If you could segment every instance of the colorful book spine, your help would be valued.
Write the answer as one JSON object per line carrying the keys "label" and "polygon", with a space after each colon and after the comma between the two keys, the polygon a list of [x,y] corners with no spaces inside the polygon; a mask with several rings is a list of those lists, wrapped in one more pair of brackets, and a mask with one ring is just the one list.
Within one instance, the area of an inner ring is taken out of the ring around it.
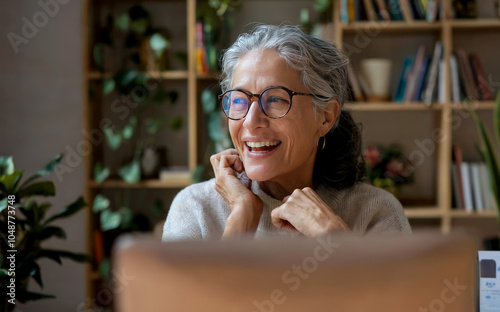
{"label": "colorful book spine", "polygon": [[378,20],[377,16],[372,0],[363,0],[364,6],[368,20],[372,21],[376,21]]}
{"label": "colorful book spine", "polygon": [[394,101],[397,102],[402,102],[404,99],[405,90],[409,74],[410,74],[414,61],[415,56],[407,56],[404,60],[401,68],[401,72],[399,78],[396,90],[394,97]]}
{"label": "colorful book spine", "polygon": [[341,19],[344,24],[348,24],[349,22],[348,5],[348,0],[341,0]]}
{"label": "colorful book spine", "polygon": [[437,81],[438,69],[439,65],[442,55],[443,49],[443,45],[441,41],[437,41],[435,45],[434,51],[430,67],[429,75],[423,96],[423,101],[429,106],[432,104],[436,87]]}
{"label": "colorful book spine", "polygon": [[482,64],[477,54],[472,52],[469,56],[472,69],[476,81],[476,85],[481,96],[482,100],[489,101],[493,100],[493,96],[490,90]]}
{"label": "colorful book spine", "polygon": [[404,99],[403,99],[405,102],[410,101],[414,98],[416,86],[418,81],[418,76],[421,70],[421,69],[425,55],[425,46],[420,46],[415,57],[415,60],[414,65],[408,77],[408,81],[405,90]]}
{"label": "colorful book spine", "polygon": [[405,21],[410,22],[414,21],[414,20],[411,8],[409,3],[408,0],[398,0],[399,5],[401,9],[401,11]]}
{"label": "colorful book spine", "polygon": [[196,33],[196,49],[195,53],[196,57],[196,71],[200,74],[206,74],[209,72],[208,67],[206,52],[204,44],[203,33],[203,24],[200,22],[198,22],[195,29]]}
{"label": "colorful book spine", "polygon": [[416,91],[412,100],[414,101],[418,101],[420,100],[420,96],[422,92],[426,76],[427,76],[430,62],[430,57],[426,55],[423,64],[419,73],[419,77],[417,85]]}

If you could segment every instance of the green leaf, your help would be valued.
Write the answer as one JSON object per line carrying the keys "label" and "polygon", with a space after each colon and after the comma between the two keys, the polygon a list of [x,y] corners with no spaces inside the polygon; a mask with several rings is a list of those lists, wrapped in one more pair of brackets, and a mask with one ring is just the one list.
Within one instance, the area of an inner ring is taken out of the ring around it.
{"label": "green leaf", "polygon": [[217,104],[217,100],[215,95],[211,90],[207,88],[202,91],[201,98],[202,105],[204,112],[208,114],[209,113],[213,112],[216,108]]}
{"label": "green leaf", "polygon": [[56,193],[54,183],[51,181],[43,181],[31,184],[20,190],[18,194],[19,198],[22,198],[28,196],[33,196],[37,195],[42,196],[55,196]]}
{"label": "green leaf", "polygon": [[158,33],[154,33],[150,38],[149,42],[151,47],[154,52],[156,57],[160,58],[166,49],[168,49],[171,45],[170,41],[165,38],[165,37]]}
{"label": "green leaf", "polygon": [[124,69],[117,72],[114,78],[116,85],[116,86],[122,93],[126,93],[131,84],[135,81],[139,73],[137,70],[131,69]]}
{"label": "green leaf", "polygon": [[154,134],[158,132],[158,130],[162,127],[164,123],[163,118],[159,117],[155,117],[157,118],[147,118],[145,121],[146,128],[148,133],[150,134]]}
{"label": "green leaf", "polygon": [[8,204],[7,197],[6,197],[1,200],[0,201],[0,212],[1,212],[5,209],[7,208]]}
{"label": "green leaf", "polygon": [[80,196],[76,201],[72,203],[68,206],[60,210],[60,211],[53,215],[48,219],[44,222],[45,225],[57,219],[64,218],[70,216],[74,214],[83,208],[87,205],[84,200],[82,196]]}
{"label": "green leaf", "polygon": [[135,128],[137,124],[137,117],[135,116],[131,116],[133,117],[130,117],[128,124],[123,128],[122,135],[124,139],[130,139],[133,135]]}
{"label": "green leaf", "polygon": [[0,175],[9,175],[13,173],[15,169],[14,170],[14,166],[13,157],[12,156],[4,157],[6,156],[0,156]]}
{"label": "green leaf", "polygon": [[118,173],[122,179],[128,183],[135,183],[139,181],[140,179],[141,174],[140,163],[138,159],[134,159],[132,162],[120,168]]}
{"label": "green leaf", "polygon": [[102,44],[96,44],[93,49],[93,56],[94,62],[98,70],[102,72],[103,70],[103,53],[104,45]]}
{"label": "green leaf", "polygon": [[44,287],[43,282],[41,276],[41,271],[40,267],[34,260],[32,264],[33,268],[30,273],[30,276],[33,277],[33,278],[42,289]]}
{"label": "green leaf", "polygon": [[86,255],[81,253],[75,253],[66,251],[49,249],[42,249],[41,251],[40,249],[39,257],[46,257],[55,261],[59,263],[60,264],[62,264],[61,258],[67,258],[77,262],[87,262],[92,260]]}
{"label": "green leaf", "polygon": [[41,258],[48,258],[56,262],[61,265],[62,265],[62,263],[59,253],[51,251],[52,250],[40,250],[37,255],[36,258],[36,259]]}
{"label": "green leaf", "polygon": [[106,141],[111,149],[114,150],[118,149],[120,146],[122,141],[122,137],[120,133],[109,127],[104,127],[103,130],[105,135]]}
{"label": "green leaf", "polygon": [[138,19],[140,20],[135,20],[130,23],[130,29],[134,32],[138,34],[143,35],[145,34],[149,27],[149,20],[147,19]]}
{"label": "green leaf", "polygon": [[37,239],[41,241],[50,238],[54,236],[62,239],[66,239],[66,234],[64,230],[62,228],[53,226],[49,226],[44,228],[37,234]]}
{"label": "green leaf", "polygon": [[129,207],[121,207],[118,211],[121,215],[121,219],[120,226],[122,229],[129,229],[132,225],[133,214]]}
{"label": "green leaf", "polygon": [[8,270],[4,269],[0,269],[0,276],[8,276]]}
{"label": "green leaf", "polygon": [[150,205],[150,210],[155,217],[159,219],[160,218],[164,218],[166,214],[166,211],[164,207],[164,203],[162,199],[161,198],[157,198],[157,200],[156,198],[151,206]]}
{"label": "green leaf", "polygon": [[167,94],[171,105],[174,105],[177,101],[179,97],[179,92],[175,91],[176,90],[172,90],[167,93],[169,94]]}
{"label": "green leaf", "polygon": [[112,93],[115,88],[115,82],[113,78],[104,78],[103,83],[103,95],[105,96],[111,93]]}
{"label": "green leaf", "polygon": [[169,125],[172,130],[177,131],[181,129],[183,125],[183,120],[182,116],[176,116],[175,118],[171,120]]}
{"label": "green leaf", "polygon": [[110,202],[108,198],[101,194],[98,194],[94,199],[93,205],[93,209],[92,207],[93,212],[98,212],[109,208],[110,204]]}
{"label": "green leaf", "polygon": [[125,32],[129,30],[130,24],[130,19],[128,14],[126,13],[124,13],[115,18],[115,27],[120,30]]}
{"label": "green leaf", "polygon": [[99,162],[100,163],[96,163],[94,167],[94,175],[96,183],[100,184],[107,179],[110,174],[110,169],[107,167],[103,168],[102,164]]}
{"label": "green leaf", "polygon": [[99,265],[98,271],[102,278],[107,279],[109,279],[110,275],[111,267],[111,262],[109,257],[107,257],[103,259]]}
{"label": "green leaf", "polygon": [[102,231],[106,231],[115,229],[119,227],[121,223],[121,214],[118,212],[113,212],[109,210],[105,210],[101,212],[100,218],[100,222]]}
{"label": "green leaf", "polygon": [[2,186],[2,190],[7,194],[15,194],[16,192],[16,188],[23,174],[24,170],[16,170],[11,174],[5,175],[1,175],[0,178],[0,183]]}

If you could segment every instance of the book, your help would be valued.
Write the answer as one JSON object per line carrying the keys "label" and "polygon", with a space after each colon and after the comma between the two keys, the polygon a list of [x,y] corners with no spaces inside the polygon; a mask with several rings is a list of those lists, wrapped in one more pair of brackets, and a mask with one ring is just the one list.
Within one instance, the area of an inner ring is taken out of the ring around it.
{"label": "book", "polygon": [[348,24],[349,22],[348,5],[348,0],[341,0],[341,19],[344,24]]}
{"label": "book", "polygon": [[422,64],[425,56],[425,46],[421,45],[419,48],[415,57],[414,65],[411,70],[409,74],[407,83],[405,89],[404,97],[403,99],[405,102],[410,101],[414,98],[415,91],[418,79],[418,74],[420,73]]}
{"label": "book", "polygon": [[439,63],[442,57],[443,48],[443,44],[441,41],[437,41],[434,50],[432,60],[430,65],[429,74],[425,88],[423,96],[423,100],[429,107],[433,102],[433,100],[437,82],[437,78]]}
{"label": "book", "polygon": [[444,79],[445,63],[445,62],[442,58],[439,65],[438,78],[438,102],[441,104],[445,104],[446,100],[445,95],[446,91]]}
{"label": "book", "polygon": [[347,10],[348,20],[349,22],[353,22],[356,21],[355,16],[354,0],[347,0]]}
{"label": "book", "polygon": [[387,3],[387,7],[390,14],[391,20],[396,21],[403,21],[404,19],[403,14],[400,7],[399,2],[398,0],[388,0]]}
{"label": "book", "polygon": [[453,55],[450,55],[450,66],[451,88],[451,93],[452,101],[456,103],[458,103],[461,101],[460,96],[460,84],[458,70],[458,66],[457,61],[455,55],[451,54]]}
{"label": "book", "polygon": [[451,206],[456,209],[461,209],[463,208],[460,197],[460,186],[457,173],[457,166],[456,162],[452,162],[451,167],[452,184],[453,204],[455,205]]}
{"label": "book", "polygon": [[409,74],[410,74],[414,61],[414,56],[407,56],[404,60],[402,65],[400,74],[394,97],[394,101],[397,102],[402,102],[404,99],[405,90]]}
{"label": "book", "polygon": [[486,164],[483,162],[479,164],[479,168],[481,181],[481,185],[483,196],[483,201],[486,209],[489,210],[495,210],[494,199],[493,193],[491,188],[490,179],[489,173]]}
{"label": "book", "polygon": [[472,186],[472,190],[474,201],[474,205],[476,209],[478,212],[483,211],[485,207],[483,202],[483,198],[481,188],[479,168],[479,163],[470,163],[470,171]]}
{"label": "book", "polygon": [[201,22],[197,22],[195,30],[196,30],[196,49],[195,53],[196,57],[196,71],[201,74],[206,74],[209,72],[206,53],[203,36],[203,25]]}
{"label": "book", "polygon": [[388,11],[384,0],[375,0],[376,5],[378,10],[377,15],[378,15],[380,20],[385,21],[390,21],[390,15]]}
{"label": "book", "polygon": [[462,160],[461,165],[462,189],[462,190],[464,198],[464,206],[466,211],[471,213],[474,209],[474,208],[471,185],[469,163]]}
{"label": "book", "polygon": [[490,90],[482,64],[477,54],[472,52],[469,56],[470,61],[474,78],[480,95],[482,100],[489,101],[493,100],[493,96]]}
{"label": "book", "polygon": [[355,102],[356,101],[365,101],[365,99],[362,93],[360,84],[359,83],[358,78],[351,64],[349,62],[348,67],[348,77],[350,85],[351,86]]}
{"label": "book", "polygon": [[97,267],[101,263],[105,256],[104,245],[104,240],[102,232],[98,229],[93,230],[94,242],[94,256],[95,264]]}
{"label": "book", "polygon": [[462,155],[461,150],[458,146],[454,146],[453,149],[453,153],[454,159],[456,166],[455,165],[456,174],[458,182],[459,204],[460,209],[461,208],[465,208],[465,202],[463,189],[464,189],[463,185],[462,170],[461,163],[462,165]]}
{"label": "book", "polygon": [[413,101],[419,101],[421,97],[420,95],[421,95],[423,88],[426,76],[428,75],[428,70],[430,62],[430,57],[426,56],[424,60],[423,65],[419,74],[419,82],[418,80],[416,91],[414,95]]}
{"label": "book", "polygon": [[470,101],[479,100],[478,89],[475,83],[473,76],[471,67],[466,54],[463,49],[457,49],[457,55],[459,63],[459,71],[466,90],[466,94]]}
{"label": "book", "polygon": [[409,4],[408,0],[398,0],[399,5],[401,9],[401,12],[405,21],[410,22],[414,21],[413,15]]}
{"label": "book", "polygon": [[477,16],[476,5],[476,0],[452,0],[452,6],[454,18],[476,18]]}
{"label": "book", "polygon": [[427,5],[426,15],[426,19],[429,23],[430,22],[436,21],[437,17],[439,0],[428,0]]}
{"label": "book", "polygon": [[372,0],[363,0],[363,2],[366,13],[368,20],[372,21],[376,21],[378,20],[376,12],[372,2]]}

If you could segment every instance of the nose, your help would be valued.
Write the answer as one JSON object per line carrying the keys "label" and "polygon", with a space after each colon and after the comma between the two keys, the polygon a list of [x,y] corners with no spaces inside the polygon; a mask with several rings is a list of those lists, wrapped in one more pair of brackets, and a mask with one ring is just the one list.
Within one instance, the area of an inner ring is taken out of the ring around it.
{"label": "nose", "polygon": [[267,117],[260,108],[257,97],[252,99],[255,99],[251,102],[248,113],[244,119],[243,126],[247,128],[248,129],[253,129],[266,126],[268,121],[267,122]]}

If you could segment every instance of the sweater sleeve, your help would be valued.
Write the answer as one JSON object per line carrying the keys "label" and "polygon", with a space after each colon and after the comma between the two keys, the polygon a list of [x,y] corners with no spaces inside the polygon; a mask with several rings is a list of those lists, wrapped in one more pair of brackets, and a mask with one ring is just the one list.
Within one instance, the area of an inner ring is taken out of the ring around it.
{"label": "sweater sleeve", "polygon": [[379,198],[371,203],[369,210],[372,215],[372,219],[366,229],[366,234],[383,233],[411,233],[411,228],[408,220],[404,212],[404,210],[400,202],[391,194],[388,193],[384,196]]}
{"label": "sweater sleeve", "polygon": [[202,239],[202,234],[197,212],[203,211],[203,207],[191,197],[189,189],[184,189],[176,195],[171,205],[164,225],[162,239],[164,241],[191,240]]}

